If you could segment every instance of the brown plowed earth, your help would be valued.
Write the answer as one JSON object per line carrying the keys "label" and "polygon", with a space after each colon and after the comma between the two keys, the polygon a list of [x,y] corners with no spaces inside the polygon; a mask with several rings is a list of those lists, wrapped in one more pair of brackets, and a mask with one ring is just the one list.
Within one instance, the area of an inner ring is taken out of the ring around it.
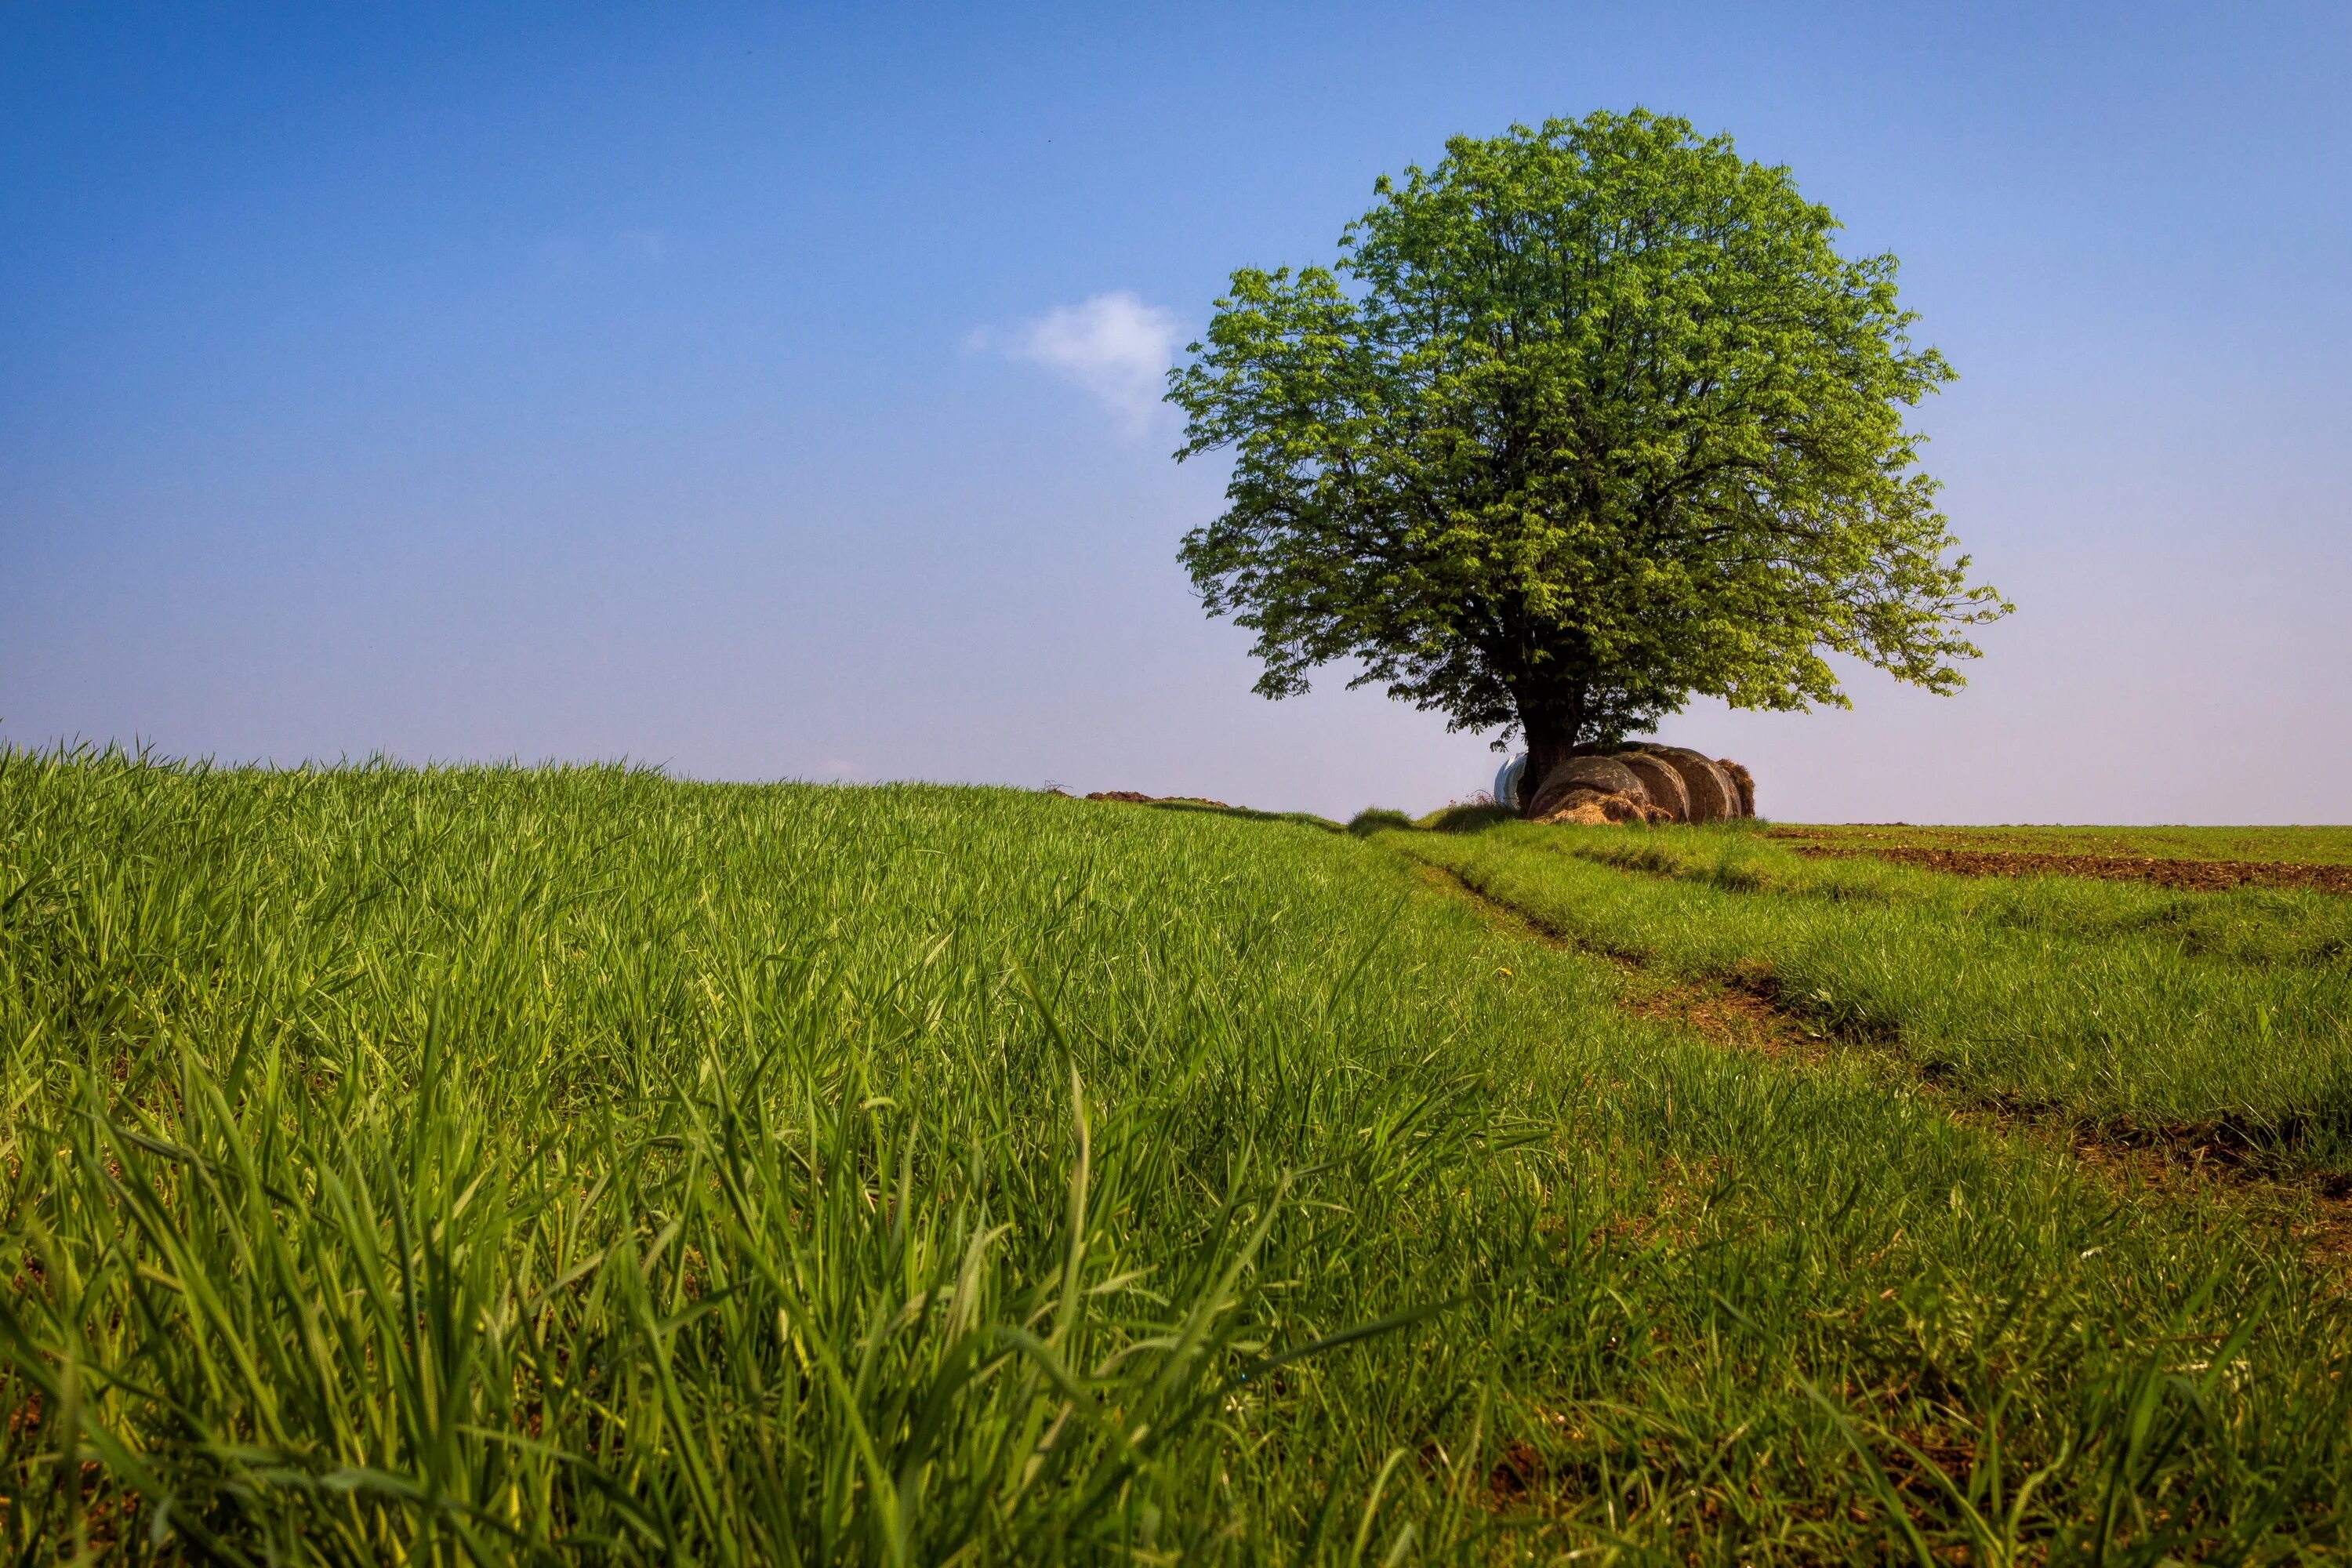
{"label": "brown plowed earth", "polygon": [[[1849,847],[1799,841],[1791,846],[1794,853],[1808,859],[1874,858],[1960,875],[2010,877],[2045,875],[2147,882],[2176,890],[2224,891],[2246,886],[2301,889],[2352,896],[2352,866],[2216,860],[2198,860],[2021,851],[1965,850],[1902,846]],[[1767,837],[1801,839],[1802,835],[1772,831]]]}
{"label": "brown plowed earth", "polygon": [[1155,797],[1137,792],[1123,790],[1088,793],[1084,798],[1089,801],[1148,805],[1169,804],[1205,806],[1222,810],[1236,809],[1224,803],[1200,797]]}
{"label": "brown plowed earth", "polygon": [[1910,1077],[1954,1119],[2000,1133],[2058,1139],[2085,1170],[2163,1194],[2221,1185],[2247,1211],[2247,1220],[2293,1236],[2331,1268],[2352,1268],[2352,1182],[2343,1177],[2278,1177],[2263,1165],[2263,1140],[2232,1123],[2144,1127],[2126,1122],[2086,1123],[2050,1107],[1966,1091],[1936,1068],[1898,1055],[1865,1030],[1827,1030],[1782,1001],[1777,979],[1765,965],[1752,963],[1717,981],[1674,981],[1649,971],[1639,956],[1576,941],[1480,890],[1449,869],[1423,863],[1419,868],[1428,882],[1472,905],[1494,927],[1551,948],[1602,958],[1628,978],[1618,1005],[1630,1016],[1687,1026],[1717,1045],[1780,1057],[1858,1046],[1876,1048],[1890,1066]]}

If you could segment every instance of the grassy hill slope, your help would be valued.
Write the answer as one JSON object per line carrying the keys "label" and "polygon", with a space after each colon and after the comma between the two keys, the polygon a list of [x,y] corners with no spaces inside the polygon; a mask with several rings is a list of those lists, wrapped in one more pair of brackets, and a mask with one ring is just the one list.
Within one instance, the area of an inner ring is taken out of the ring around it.
{"label": "grassy hill slope", "polygon": [[[2352,1455],[2335,1270],[2217,1183],[2143,1180],[1950,1107],[1874,1051],[1740,1051],[1637,1000],[1622,966],[1530,938],[1429,877],[1395,836],[982,790],[709,786],[614,769],[226,772],[16,754],[0,759],[1,1538],[11,1552],[287,1560],[660,1558],[708,1562],[1525,1560],[1596,1545],[1728,1559],[2267,1552],[2340,1544]],[[1612,870],[1585,904],[1661,880]]]}

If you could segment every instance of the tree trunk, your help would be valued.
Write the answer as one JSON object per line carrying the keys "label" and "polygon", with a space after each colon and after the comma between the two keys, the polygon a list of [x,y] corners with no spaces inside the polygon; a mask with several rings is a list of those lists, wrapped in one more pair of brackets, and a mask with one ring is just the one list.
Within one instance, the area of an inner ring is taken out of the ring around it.
{"label": "tree trunk", "polygon": [[1528,761],[1518,785],[1518,808],[1522,816],[1530,816],[1538,790],[1549,773],[1572,753],[1580,726],[1555,714],[1522,712],[1522,727],[1528,749]]}

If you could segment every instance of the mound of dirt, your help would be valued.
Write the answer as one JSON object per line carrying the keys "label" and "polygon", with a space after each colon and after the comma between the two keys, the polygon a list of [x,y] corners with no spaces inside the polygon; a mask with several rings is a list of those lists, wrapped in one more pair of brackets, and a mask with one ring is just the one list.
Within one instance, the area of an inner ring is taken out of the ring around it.
{"label": "mound of dirt", "polygon": [[1650,805],[1665,812],[1672,822],[1691,821],[1691,803],[1688,791],[1678,771],[1667,759],[1642,751],[1630,750],[1617,754],[1612,758],[1632,772],[1643,784]]}
{"label": "mound of dirt", "polygon": [[1731,777],[1711,759],[1690,748],[1645,744],[1641,750],[1667,763],[1680,777],[1686,792],[1687,806],[1685,821],[1703,823],[1729,819],[1740,815],[1739,794]]}
{"label": "mound of dirt", "polygon": [[1549,817],[1570,791],[1581,791],[1596,795],[1622,795],[1647,805],[1649,795],[1640,778],[1615,758],[1578,754],[1558,763],[1538,786],[1533,795],[1529,817],[1539,820]]}
{"label": "mound of dirt", "polygon": [[1730,779],[1738,792],[1738,816],[1752,818],[1755,815],[1755,784],[1751,774],[1744,766],[1729,759],[1717,759],[1717,764]]}

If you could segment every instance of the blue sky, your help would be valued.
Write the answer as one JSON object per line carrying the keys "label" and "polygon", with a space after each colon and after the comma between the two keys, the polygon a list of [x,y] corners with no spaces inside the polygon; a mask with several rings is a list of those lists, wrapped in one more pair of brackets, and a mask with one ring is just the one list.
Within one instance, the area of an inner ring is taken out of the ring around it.
{"label": "blue sky", "polygon": [[1475,737],[1334,678],[1281,705],[1253,697],[1245,634],[1199,615],[1173,550],[1219,500],[1214,466],[1172,464],[1173,426],[1136,390],[1199,325],[1233,267],[1325,259],[1380,174],[1436,158],[1447,135],[1638,103],[1727,132],[1841,215],[1848,247],[1901,255],[1906,300],[1963,378],[1921,415],[1956,531],[2021,612],[1989,633],[1967,693],[1937,700],[1859,672],[1853,712],[1752,716],[1697,703],[1662,732],[1755,767],[1769,815],[1836,820],[2352,820],[2352,11],[2341,6],[2006,6],[116,7],[16,5],[0,22],[0,739],[118,739],[225,759],[635,757],[705,777],[930,778],[1203,794],[1270,807],[1431,806],[1484,785],[1496,760]]}

